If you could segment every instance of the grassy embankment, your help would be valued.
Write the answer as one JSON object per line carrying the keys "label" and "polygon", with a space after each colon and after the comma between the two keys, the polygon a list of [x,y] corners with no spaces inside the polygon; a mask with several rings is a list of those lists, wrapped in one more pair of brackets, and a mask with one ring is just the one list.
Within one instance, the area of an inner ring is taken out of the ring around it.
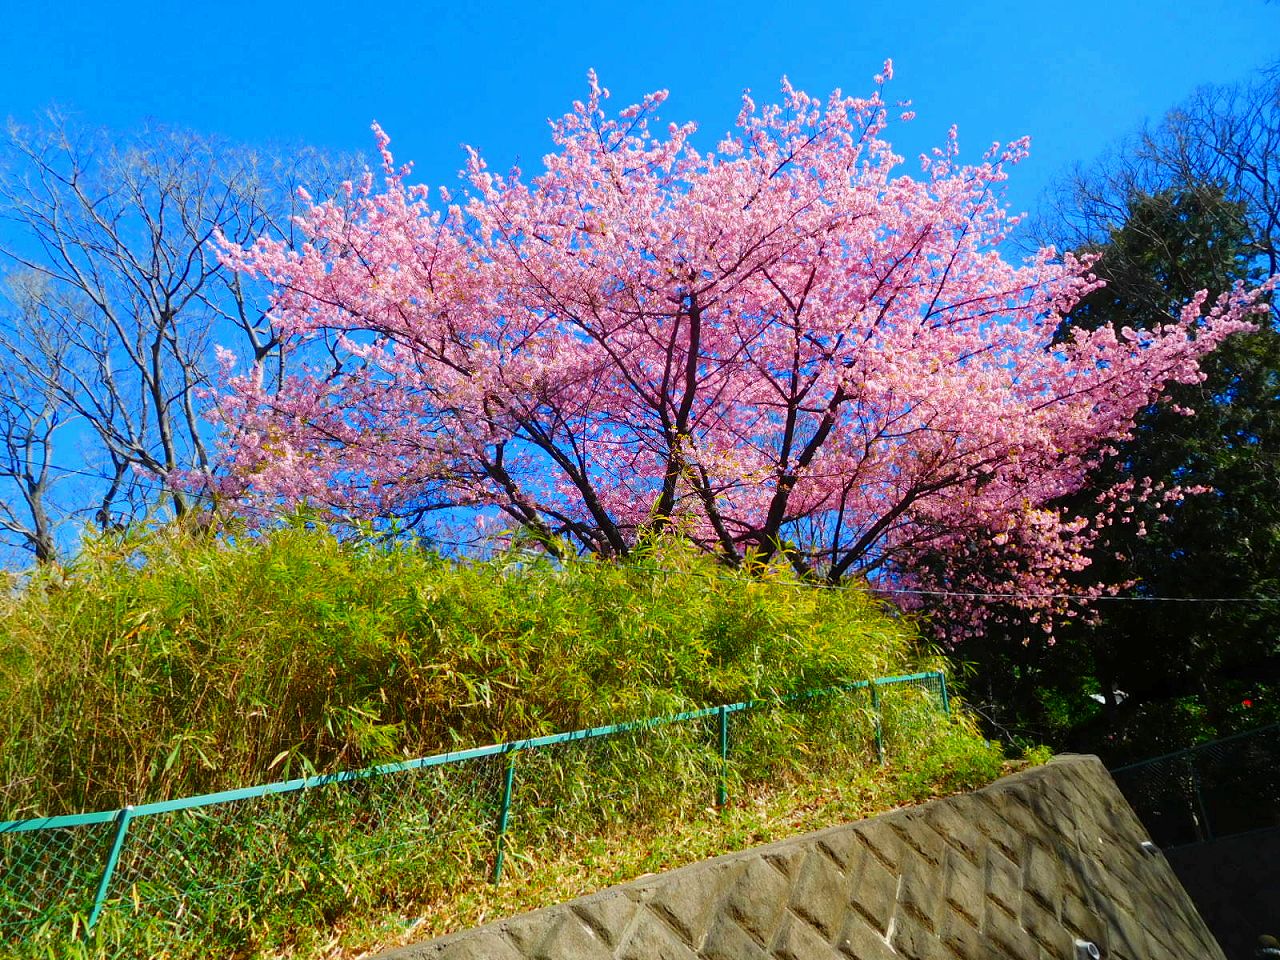
{"label": "grassy embankment", "polygon": [[[108,808],[655,715],[933,667],[911,626],[855,589],[821,590],[800,586],[778,571],[728,572],[673,548],[632,564],[550,564],[509,559],[461,566],[413,549],[342,545],[327,534],[298,529],[232,544],[160,534],[92,545],[66,570],[38,575],[0,606],[0,819]],[[713,808],[718,771],[714,729],[699,722],[520,756],[504,883],[488,884],[502,759],[336,788],[217,809],[216,815],[142,819],[132,828],[109,907],[85,953],[97,956],[337,956],[530,908],[655,870],[987,781],[999,773],[1000,753],[977,736],[961,710],[948,723],[914,690],[885,694],[886,766],[876,764],[868,698],[843,696],[734,715],[726,808]],[[78,917],[52,915],[44,929],[23,928],[23,955],[71,956]],[[33,883],[11,838],[0,884]],[[90,880],[102,855],[80,850]]]}

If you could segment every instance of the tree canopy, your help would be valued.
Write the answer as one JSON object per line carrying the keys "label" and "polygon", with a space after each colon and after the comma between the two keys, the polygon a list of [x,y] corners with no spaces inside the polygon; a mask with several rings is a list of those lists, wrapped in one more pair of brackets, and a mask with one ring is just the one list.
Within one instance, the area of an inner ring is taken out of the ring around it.
{"label": "tree canopy", "polygon": [[[344,515],[399,516],[423,525],[466,509],[524,531],[549,549],[622,555],[650,533],[673,528],[730,563],[784,556],[801,572],[835,581],[854,574],[906,589],[1019,593],[1035,617],[1055,606],[1066,577],[1085,568],[1092,540],[1134,502],[1178,500],[1179,486],[1126,475],[1089,504],[1061,507],[1129,434],[1134,418],[1170,384],[1199,382],[1199,361],[1230,334],[1249,328],[1258,295],[1241,285],[1193,294],[1159,325],[1078,327],[1056,339],[1063,316],[1096,286],[1087,262],[1046,249],[1015,266],[998,252],[1013,223],[997,195],[1008,166],[1025,156],[1026,142],[994,146],[977,164],[961,164],[955,133],[908,177],[884,136],[889,110],[882,96],[813,98],[786,85],[781,105],[760,107],[746,97],[735,131],[709,153],[694,148],[692,125],[654,128],[662,93],[611,116],[593,76],[589,98],[557,123],[544,174],[497,176],[472,152],[466,193],[432,206],[427,188],[407,185],[378,129],[384,179],[369,174],[335,202],[316,202],[299,218],[300,244],[265,238],[247,249],[227,241],[223,257],[238,270],[274,283],[271,318],[294,375],[277,384],[223,356],[229,375],[220,411],[227,437],[223,493],[261,504],[308,502]],[[956,612],[977,630],[987,607],[955,597]]]}

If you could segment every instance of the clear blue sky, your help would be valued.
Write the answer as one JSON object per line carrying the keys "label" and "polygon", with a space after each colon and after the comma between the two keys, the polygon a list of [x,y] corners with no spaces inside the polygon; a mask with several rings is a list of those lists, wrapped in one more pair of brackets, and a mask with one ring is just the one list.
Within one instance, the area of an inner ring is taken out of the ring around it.
{"label": "clear blue sky", "polygon": [[518,158],[529,172],[549,146],[545,121],[584,93],[586,69],[595,66],[620,107],[650,89],[670,88],[666,119],[699,121],[708,145],[731,124],[745,86],[763,102],[784,73],[809,92],[866,92],[885,56],[896,61],[891,96],[912,99],[920,118],[891,139],[909,158],[939,140],[954,121],[967,154],[974,157],[993,140],[1032,135],[1034,156],[1016,172],[1008,194],[1015,208],[1029,209],[1048,179],[1075,161],[1087,160],[1146,118],[1156,118],[1200,84],[1233,80],[1280,57],[1280,3],[1263,0],[1090,0],[1068,4],[859,0],[823,3],[739,2],[555,3],[271,3],[199,3],[76,2],[8,4],[0,37],[0,113],[27,122],[54,101],[94,124],[130,129],[148,117],[252,143],[299,142],[337,150],[370,150],[369,122],[376,118],[391,132],[398,158],[415,160],[417,180],[454,184],[463,142],[478,145],[497,169]]}

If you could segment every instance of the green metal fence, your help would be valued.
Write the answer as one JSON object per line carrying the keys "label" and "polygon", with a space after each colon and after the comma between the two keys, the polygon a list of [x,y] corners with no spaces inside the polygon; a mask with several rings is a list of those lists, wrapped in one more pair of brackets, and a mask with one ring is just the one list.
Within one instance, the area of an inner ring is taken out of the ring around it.
{"label": "green metal fence", "polygon": [[[511,854],[512,835],[545,844],[569,823],[601,823],[650,808],[642,784],[657,780],[674,793],[707,796],[703,804],[726,804],[755,758],[805,748],[821,734],[828,742],[864,742],[883,763],[895,711],[915,706],[950,713],[945,675],[931,672],[862,681],[773,699],[727,704],[678,714],[433,755],[415,760],[85,814],[0,822],[0,945],[17,943],[36,933],[81,936],[104,924],[146,924],[175,936],[191,936],[207,924],[220,929],[297,897],[338,910],[349,889],[343,878],[356,875],[392,909],[399,891],[440,883],[443,875],[486,871],[497,882]],[[647,780],[637,775],[637,763],[662,776]]]}

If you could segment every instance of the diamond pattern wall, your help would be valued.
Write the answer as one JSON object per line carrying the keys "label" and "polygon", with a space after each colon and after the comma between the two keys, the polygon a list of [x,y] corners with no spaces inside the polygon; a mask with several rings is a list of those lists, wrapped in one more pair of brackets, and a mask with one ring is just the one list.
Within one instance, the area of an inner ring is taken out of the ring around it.
{"label": "diamond pattern wall", "polygon": [[1099,761],[1092,757],[1062,757],[1045,766],[1014,774],[978,791],[708,861],[484,927],[381,954],[379,960],[992,960],[1074,960],[1084,940],[1114,960],[1223,960],[1222,953],[1161,854],[1144,848],[1145,832]]}

